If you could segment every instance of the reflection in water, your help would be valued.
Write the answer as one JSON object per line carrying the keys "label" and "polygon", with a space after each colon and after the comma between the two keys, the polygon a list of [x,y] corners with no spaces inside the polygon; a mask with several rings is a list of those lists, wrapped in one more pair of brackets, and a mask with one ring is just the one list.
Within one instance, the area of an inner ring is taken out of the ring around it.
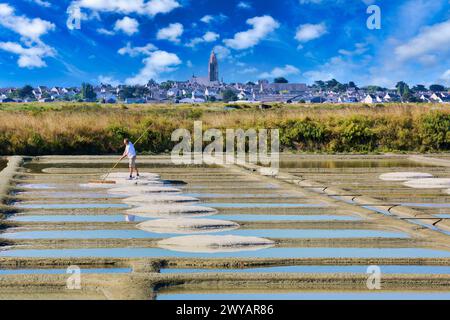
{"label": "reflection in water", "polygon": [[329,169],[338,168],[375,168],[400,167],[404,168],[421,167],[429,167],[432,165],[427,165],[422,163],[418,163],[404,159],[394,160],[387,160],[380,159],[382,160],[323,160],[319,161],[301,160],[294,161],[290,160],[284,160],[280,161],[280,167],[283,168],[306,168],[304,169],[325,168]]}
{"label": "reflection in water", "polygon": [[[409,238],[408,234],[401,232],[397,232],[373,230],[366,230],[344,229],[339,230],[319,229],[234,229],[236,230],[218,231],[221,235],[229,235],[249,237],[289,238],[294,239],[323,238],[323,239],[344,238]],[[177,236],[177,233],[159,233],[146,231],[135,229],[129,230],[63,230],[41,231],[24,231],[3,233],[2,237],[8,239],[134,239],[157,238],[167,238]],[[204,233],[200,230],[186,233],[190,234],[200,234]]]}
{"label": "reflection in water", "polygon": [[126,222],[134,222],[136,220],[136,216],[127,214],[125,214],[124,217]]}
{"label": "reflection in water", "polygon": [[264,258],[368,258],[450,258],[450,251],[421,248],[312,248],[271,248],[254,251],[247,251],[228,253],[197,253],[175,252],[169,250],[157,248],[128,248],[99,248],[77,249],[17,249],[0,251],[0,257],[104,257],[121,258],[144,257],[168,257],[191,258],[229,258],[233,257]]}
{"label": "reflection in water", "polygon": [[[284,266],[262,267],[239,269],[166,269],[164,268],[160,270],[160,273],[168,273],[170,274],[179,273],[253,273],[257,272],[262,273],[297,273],[295,272],[304,273],[367,273],[368,266],[360,265],[301,265],[297,266]],[[379,266],[382,273],[391,274],[450,274],[450,266],[438,266],[416,265],[382,265],[384,266]]]}
{"label": "reflection in water", "polygon": [[269,293],[206,293],[201,294],[195,293],[175,294],[165,293],[157,295],[156,299],[159,300],[450,300],[450,292],[375,292],[360,292],[356,293],[344,292],[330,292],[276,293],[271,292]]}

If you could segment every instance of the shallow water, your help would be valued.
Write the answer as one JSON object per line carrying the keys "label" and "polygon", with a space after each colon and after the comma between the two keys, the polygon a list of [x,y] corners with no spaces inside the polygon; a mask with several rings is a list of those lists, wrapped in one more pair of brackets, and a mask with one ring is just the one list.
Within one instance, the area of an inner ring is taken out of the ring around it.
{"label": "shallow water", "polygon": [[402,206],[412,207],[416,207],[433,208],[450,208],[450,203],[401,203]]}
{"label": "shallow water", "polygon": [[[28,274],[66,274],[68,269],[0,269],[0,275],[7,275]],[[80,268],[81,274],[97,274],[120,273],[128,273],[132,272],[132,268],[108,268],[88,269]]]}
{"label": "shallow water", "polygon": [[434,216],[441,218],[448,219],[450,219],[450,214],[435,214]]}
{"label": "shallow water", "polygon": [[253,194],[245,193],[186,193],[183,195],[187,196],[199,198],[231,198],[229,197],[236,198],[301,198],[301,196],[297,195],[292,195],[288,194],[288,195],[269,193],[262,193],[258,194],[258,193]]}
{"label": "shallow water", "polygon": [[450,292],[375,292],[371,292],[359,292],[355,293],[345,292],[338,293],[330,292],[312,292],[284,293],[225,293],[221,294],[215,293],[210,293],[198,294],[192,293],[178,294],[162,293],[157,295],[156,299],[159,300],[450,300]]}
{"label": "shallow water", "polygon": [[93,203],[77,204],[78,203],[70,204],[66,204],[62,203],[58,204],[34,204],[21,203],[19,202],[14,204],[16,207],[24,209],[99,209],[118,208],[122,208],[124,209],[131,208],[131,206],[124,204],[97,203]]}
{"label": "shallow water", "polygon": [[428,167],[432,166],[421,163],[417,163],[406,159],[386,160],[381,159],[379,160],[315,160],[314,161],[306,160],[293,161],[285,160],[280,161],[280,168],[326,168],[330,169],[337,168],[373,168],[400,167],[404,168],[421,167]]}
{"label": "shallow water", "polygon": [[52,199],[50,198],[66,199],[70,199],[74,198],[81,199],[85,199],[108,198],[124,198],[124,196],[105,193],[97,193],[75,192],[52,192],[32,191],[30,192],[19,192],[18,195],[32,196],[33,198]]}
{"label": "shallow water", "polygon": [[[379,238],[409,238],[407,234],[400,232],[392,232],[373,230],[330,230],[294,229],[268,229],[264,230],[254,229],[239,229],[228,231],[219,231],[214,233],[221,235],[231,235],[259,237],[280,238],[350,238],[381,237]],[[131,239],[154,238],[167,238],[176,236],[179,234],[149,232],[140,230],[54,230],[52,231],[30,231],[3,233],[1,236],[7,239],[103,239]],[[196,232],[186,232],[186,234],[200,234]]]}
{"label": "shallow water", "polygon": [[315,204],[295,203],[206,203],[198,205],[208,206],[215,208],[314,208],[327,207],[327,204]]}
{"label": "shallow water", "polygon": [[208,217],[212,219],[217,219],[237,221],[356,221],[363,220],[359,217],[354,216],[334,215],[279,215],[257,214],[241,214],[237,215],[216,215]]}
{"label": "shallow water", "polygon": [[99,257],[122,258],[145,257],[169,257],[192,258],[231,258],[235,257],[262,258],[339,258],[408,258],[450,258],[450,252],[448,251],[420,248],[269,248],[253,251],[226,252],[216,253],[194,253],[180,252],[157,248],[91,248],[87,249],[17,249],[0,251],[0,256],[9,257]]}
{"label": "shallow water", "polygon": [[[303,265],[301,266],[285,266],[263,267],[239,269],[165,269],[161,269],[160,273],[168,274],[185,273],[253,273],[257,272],[264,273],[346,273],[366,273],[368,266],[358,265],[353,265],[349,266],[345,265],[325,266],[321,265],[317,266],[311,265]],[[383,265],[379,266],[382,273],[391,274],[450,274],[450,266],[402,265]]]}
{"label": "shallow water", "polygon": [[[27,189],[40,189],[44,190],[49,189],[55,189],[57,188],[56,184],[18,184],[17,187]],[[61,188],[61,186],[58,186],[58,188]]]}
{"label": "shallow water", "polygon": [[[151,218],[147,218],[128,215],[49,215],[18,215],[16,216],[11,216],[8,220],[12,221],[33,222],[112,222],[133,221],[137,222],[151,220]],[[248,214],[241,214],[237,215],[217,215],[209,216],[208,219],[213,219],[237,221],[360,221],[361,218],[352,216],[330,215],[276,215],[254,214],[256,215]],[[130,220],[130,216],[133,220]]]}
{"label": "shallow water", "polygon": [[127,215],[19,215],[17,216],[13,216],[7,219],[11,221],[32,222],[112,222],[133,221],[137,221],[135,222],[150,220],[145,218]]}

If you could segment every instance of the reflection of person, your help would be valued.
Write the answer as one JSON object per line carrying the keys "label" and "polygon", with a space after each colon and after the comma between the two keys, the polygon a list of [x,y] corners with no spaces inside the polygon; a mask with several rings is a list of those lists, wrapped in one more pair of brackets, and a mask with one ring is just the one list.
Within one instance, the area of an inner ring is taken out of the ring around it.
{"label": "reflection of person", "polygon": [[136,217],[134,215],[130,215],[126,214],[125,217],[125,221],[128,222],[134,222]]}
{"label": "reflection of person", "polygon": [[129,161],[129,173],[130,175],[128,180],[134,179],[133,178],[133,170],[137,171],[136,172],[136,177],[139,178],[139,172],[136,166],[136,156],[137,156],[135,148],[133,144],[128,140],[130,139],[124,139],[125,150],[120,160],[122,160],[126,157],[128,157]]}

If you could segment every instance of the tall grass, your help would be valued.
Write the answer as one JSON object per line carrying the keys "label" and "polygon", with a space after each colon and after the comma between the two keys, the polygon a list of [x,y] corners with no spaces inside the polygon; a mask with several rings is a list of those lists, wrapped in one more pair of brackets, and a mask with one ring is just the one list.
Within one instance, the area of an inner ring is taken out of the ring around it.
{"label": "tall grass", "polygon": [[211,128],[223,129],[228,128],[279,128],[282,149],[310,152],[363,152],[450,151],[450,107],[443,105],[391,105],[372,107],[357,105],[346,106],[324,105],[275,105],[269,110],[260,110],[253,106],[246,106],[239,110],[225,111],[222,104],[216,104],[197,106],[116,106],[103,106],[71,103],[69,104],[52,104],[0,105],[0,154],[40,155],[45,154],[102,154],[117,153],[122,148],[121,141],[125,136],[135,140],[147,128],[149,129],[139,147],[140,151],[151,153],[168,152],[175,143],[170,141],[172,132],[179,128],[192,129],[194,120],[202,120],[204,129]]}

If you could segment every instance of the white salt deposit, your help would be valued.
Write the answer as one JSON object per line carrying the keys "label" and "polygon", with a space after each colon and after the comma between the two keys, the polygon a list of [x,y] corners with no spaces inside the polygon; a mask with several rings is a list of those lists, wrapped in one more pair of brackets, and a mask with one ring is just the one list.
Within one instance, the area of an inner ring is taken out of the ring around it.
{"label": "white salt deposit", "polygon": [[143,194],[162,193],[176,193],[181,192],[181,190],[176,188],[167,187],[161,186],[137,186],[129,185],[131,186],[121,187],[114,187],[108,190],[107,192],[111,194],[137,195]]}
{"label": "white salt deposit", "polygon": [[418,172],[392,172],[390,173],[385,173],[380,175],[379,177],[381,180],[388,181],[404,181],[416,179],[431,178],[433,177],[433,175],[428,173]]}
{"label": "white salt deposit", "polygon": [[202,252],[209,253],[226,252],[247,251],[263,249],[273,246],[275,242],[264,238],[227,235],[193,235],[189,236],[181,236],[162,240],[158,242],[158,246],[165,249],[184,252]]}
{"label": "white salt deposit", "polygon": [[216,209],[202,206],[196,206],[180,205],[157,204],[151,205],[142,206],[130,209],[125,212],[130,215],[134,215],[144,217],[166,218],[183,217],[194,217],[212,215],[218,212]]}
{"label": "white salt deposit", "polygon": [[146,221],[137,225],[137,229],[138,228],[145,231],[159,233],[179,233],[181,234],[198,233],[219,232],[222,231],[235,229],[239,227],[237,223],[229,221],[222,220],[208,219],[191,219],[179,218],[177,219],[166,219],[152,220]]}
{"label": "white salt deposit", "polygon": [[448,178],[427,178],[425,179],[420,179],[410,180],[403,183],[406,186],[413,188],[450,188],[450,179]]}
{"label": "white salt deposit", "polygon": [[192,203],[197,202],[200,200],[193,197],[165,194],[147,194],[149,195],[144,195],[129,197],[122,200],[125,204],[135,205],[133,204],[142,205],[149,204],[149,205],[157,203]]}
{"label": "white salt deposit", "polygon": [[[107,177],[108,180],[113,179],[125,179],[129,177],[129,172],[111,172]],[[140,172],[140,179],[155,180],[160,179],[160,175],[158,174],[146,172]],[[136,175],[135,171],[133,174],[133,177],[137,176]],[[106,174],[102,176],[103,179],[106,175]]]}

